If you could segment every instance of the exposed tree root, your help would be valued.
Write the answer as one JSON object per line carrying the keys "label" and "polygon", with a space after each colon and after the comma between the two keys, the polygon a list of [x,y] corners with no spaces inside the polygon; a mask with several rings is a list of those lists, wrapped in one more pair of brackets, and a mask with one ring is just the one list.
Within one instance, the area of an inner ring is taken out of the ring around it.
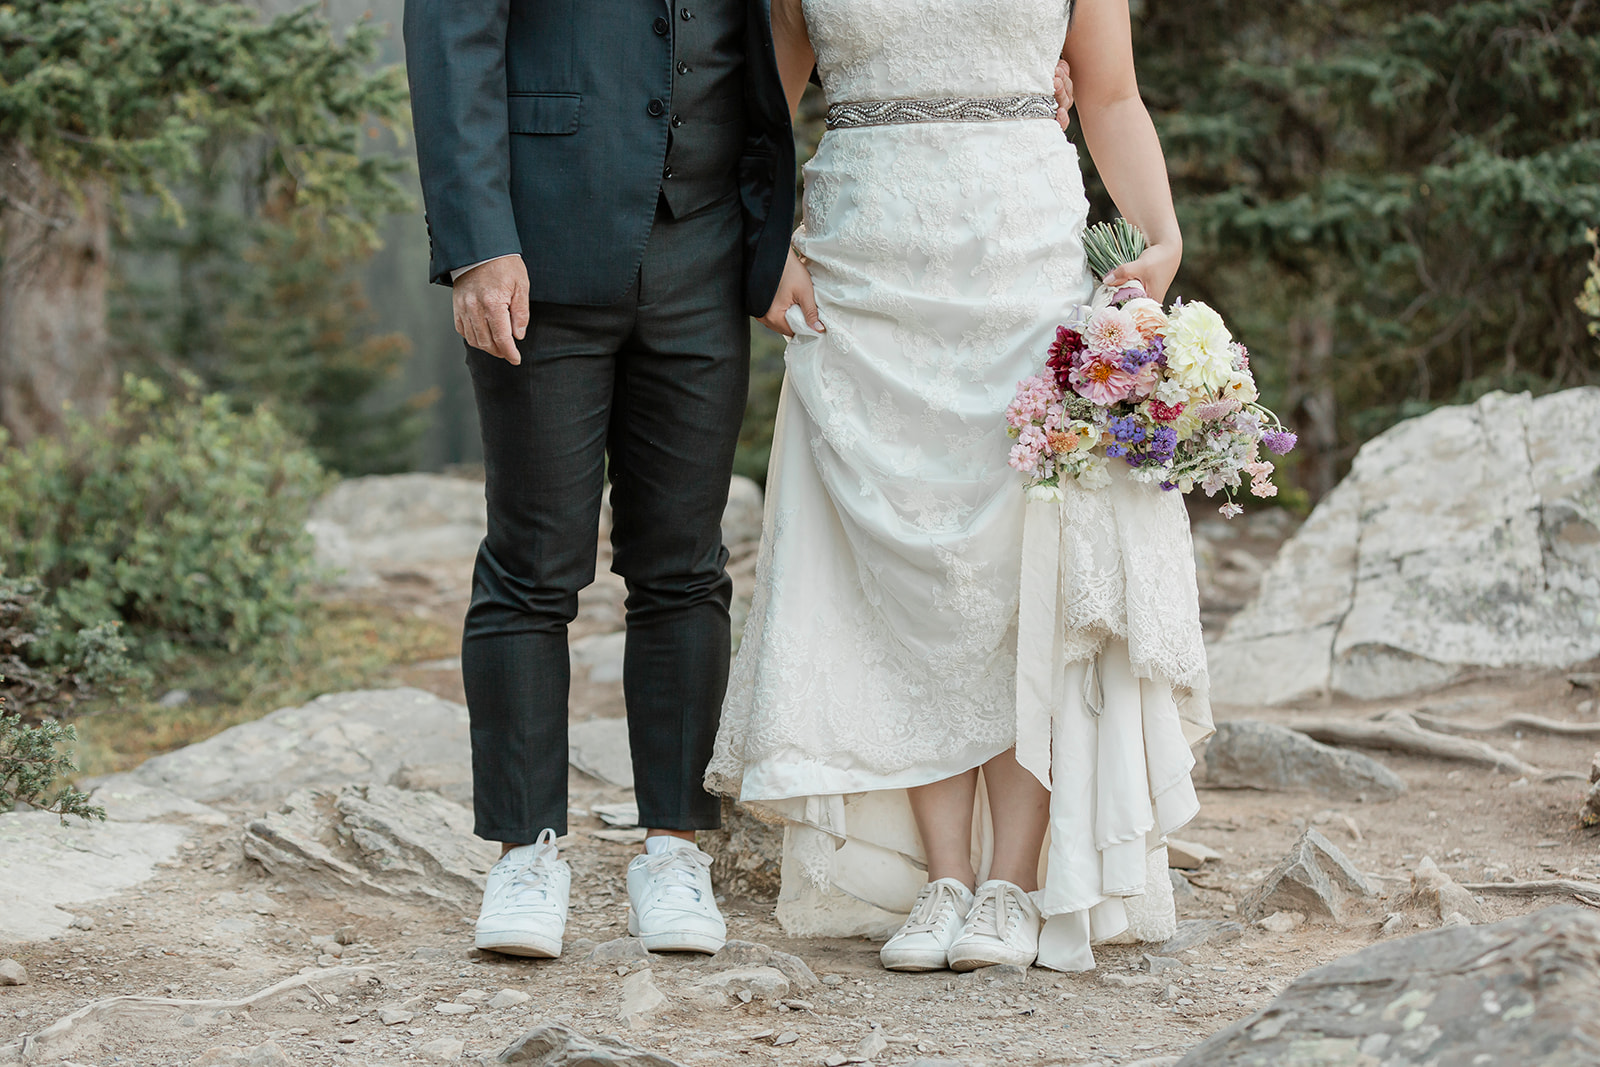
{"label": "exposed tree root", "polygon": [[1294,723],[1292,727],[1320,742],[1337,745],[1354,745],[1490,766],[1507,773],[1550,781],[1555,780],[1582,779],[1582,775],[1565,772],[1549,772],[1483,742],[1442,733],[1424,728],[1413,714],[1396,708],[1369,720],[1328,719]]}
{"label": "exposed tree root", "polygon": [[293,976],[242,999],[230,1000],[213,999],[197,1000],[128,995],[97,1000],[58,1020],[39,1032],[23,1039],[21,1051],[24,1062],[69,1039],[76,1028],[85,1023],[161,1016],[181,1012],[208,1011],[237,1011],[250,1008],[297,989],[304,988],[322,1000],[322,994],[310,986],[313,982],[364,977],[375,973],[372,967],[357,966],[322,969]]}
{"label": "exposed tree root", "polygon": [[1546,879],[1512,882],[1460,883],[1461,887],[1475,893],[1516,896],[1533,896],[1549,894],[1571,895],[1589,903],[1600,905],[1600,883],[1582,882],[1569,879]]}
{"label": "exposed tree root", "polygon": [[1459,722],[1418,712],[1412,714],[1415,721],[1426,729],[1451,734],[1478,734],[1522,730],[1545,733],[1559,736],[1600,738],[1600,722],[1588,723],[1565,722],[1528,714],[1517,714],[1491,724],[1479,724]]}

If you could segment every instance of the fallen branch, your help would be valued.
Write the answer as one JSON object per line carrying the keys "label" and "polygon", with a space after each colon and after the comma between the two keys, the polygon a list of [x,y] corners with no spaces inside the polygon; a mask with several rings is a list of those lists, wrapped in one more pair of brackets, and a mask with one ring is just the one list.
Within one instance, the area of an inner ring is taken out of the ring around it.
{"label": "fallen branch", "polygon": [[1600,722],[1588,723],[1565,722],[1527,714],[1517,714],[1491,724],[1479,724],[1459,722],[1420,713],[1413,713],[1414,720],[1426,729],[1452,734],[1472,734],[1502,732],[1517,729],[1551,734],[1559,736],[1600,738]]}
{"label": "fallen branch", "polygon": [[[170,1014],[176,1011],[236,1011],[248,1009],[285,993],[326,979],[349,978],[373,974],[373,967],[358,966],[323,969],[293,976],[245,998],[233,1000],[194,1000],[133,995],[123,995],[97,1000],[58,1020],[38,1033],[23,1038],[21,1052],[24,1061],[67,1039],[78,1025],[111,1017],[154,1016]],[[310,988],[312,994],[322,1000],[322,993]]]}
{"label": "fallen branch", "polygon": [[1474,893],[1520,896],[1533,896],[1551,894],[1571,895],[1600,905],[1600,883],[1583,882],[1567,879],[1547,879],[1514,882],[1460,883],[1462,887]]}
{"label": "fallen branch", "polygon": [[1563,772],[1548,772],[1511,754],[1480,741],[1448,735],[1423,728],[1412,714],[1395,708],[1371,720],[1323,720],[1293,723],[1293,728],[1320,742],[1337,745],[1355,745],[1490,766],[1507,773],[1546,780],[1580,778],[1584,776]]}

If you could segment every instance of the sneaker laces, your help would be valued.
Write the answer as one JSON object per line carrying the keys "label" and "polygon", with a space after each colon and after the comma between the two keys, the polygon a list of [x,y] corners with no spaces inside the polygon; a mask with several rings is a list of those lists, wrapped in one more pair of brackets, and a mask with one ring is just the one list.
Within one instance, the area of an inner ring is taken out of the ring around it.
{"label": "sneaker laces", "polygon": [[918,897],[911,914],[901,928],[901,933],[907,935],[939,931],[944,925],[946,911],[953,915],[957,910],[958,898],[953,886],[942,880],[924,888]]}
{"label": "sneaker laces", "polygon": [[1013,892],[1021,892],[1004,883],[979,889],[966,919],[965,935],[988,936],[1005,942],[1014,920],[1021,918],[1022,914],[1019,903],[1013,899]]}
{"label": "sneaker laces", "polygon": [[548,899],[554,890],[550,880],[554,864],[560,860],[553,829],[545,829],[537,838],[532,856],[512,878],[505,889],[507,902],[514,900],[520,903],[533,903]]}
{"label": "sneaker laces", "polygon": [[694,847],[681,847],[653,855],[646,855],[644,867],[653,877],[661,879],[659,893],[664,896],[691,894],[695,902],[701,901],[700,869],[709,870],[713,861],[711,856]]}

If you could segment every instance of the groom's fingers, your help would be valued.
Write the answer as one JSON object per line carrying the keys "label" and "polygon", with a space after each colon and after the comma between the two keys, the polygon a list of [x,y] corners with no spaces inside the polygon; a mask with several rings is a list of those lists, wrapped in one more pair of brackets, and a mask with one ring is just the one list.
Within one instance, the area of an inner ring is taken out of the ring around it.
{"label": "groom's fingers", "polygon": [[511,308],[509,304],[493,308],[488,313],[484,324],[491,343],[490,352],[514,366],[520,365],[520,354],[516,345],[513,329]]}

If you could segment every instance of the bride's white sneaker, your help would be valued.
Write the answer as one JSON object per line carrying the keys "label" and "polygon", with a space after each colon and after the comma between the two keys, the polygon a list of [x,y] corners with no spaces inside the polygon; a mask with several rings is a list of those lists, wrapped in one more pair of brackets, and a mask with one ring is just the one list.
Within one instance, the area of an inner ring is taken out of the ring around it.
{"label": "bride's white sneaker", "polygon": [[997,879],[992,879],[979,885],[961,931],[950,946],[948,961],[950,968],[957,971],[968,971],[992,965],[1010,964],[1022,967],[1029,967],[1036,960],[1042,919],[1041,913],[1031,895],[1012,883]]}
{"label": "bride's white sneaker", "polygon": [[651,837],[646,846],[656,851],[637,856],[629,865],[627,875],[629,902],[628,931],[639,938],[648,951],[687,951],[715,954],[726,942],[726,924],[716,905],[709,871],[713,858],[685,839],[668,836]]}
{"label": "bride's white sneaker", "polygon": [[571,873],[568,864],[559,858],[554,831],[546,828],[532,845],[519,846],[508,851],[489,872],[483,904],[476,924],[475,947],[516,956],[551,958],[559,957],[568,913]]}
{"label": "bride's white sneaker", "polygon": [[945,878],[928,883],[920,890],[908,919],[880,950],[880,961],[887,970],[919,972],[946,969],[949,949],[960,933],[965,919],[974,901],[974,893],[957,879]]}

